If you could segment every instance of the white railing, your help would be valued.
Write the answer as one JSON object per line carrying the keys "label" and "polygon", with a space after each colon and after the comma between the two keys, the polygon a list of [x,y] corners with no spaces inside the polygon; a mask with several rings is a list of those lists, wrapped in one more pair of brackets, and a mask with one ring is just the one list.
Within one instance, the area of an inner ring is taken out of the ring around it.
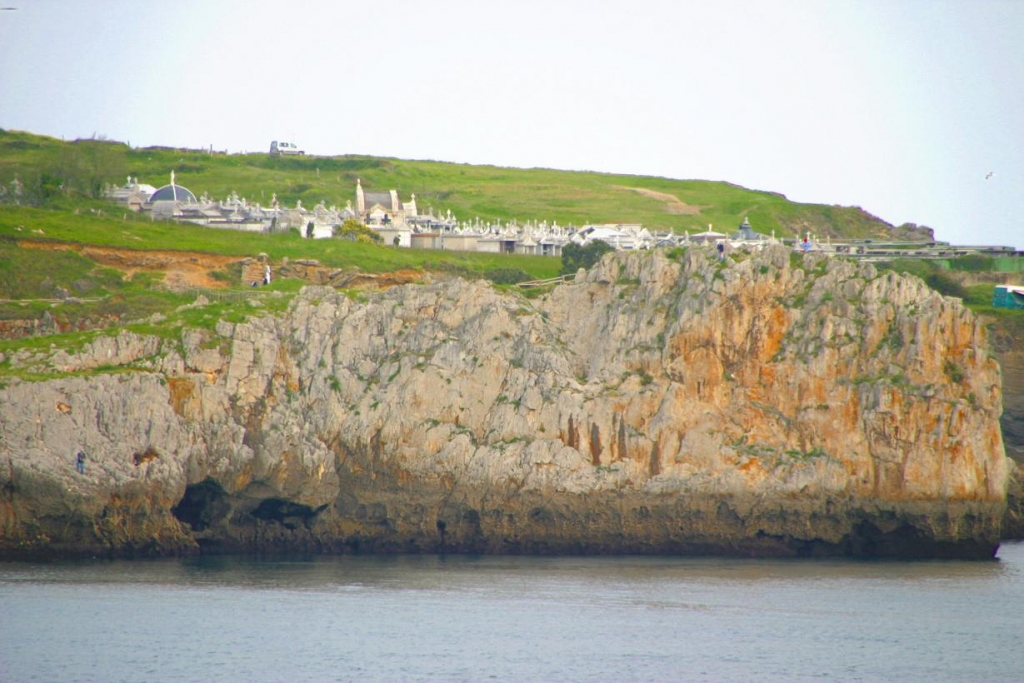
{"label": "white railing", "polygon": [[558,284],[572,281],[575,276],[567,275],[560,275],[555,277],[542,280],[538,280],[518,283],[517,286],[521,288],[540,287],[554,284]]}

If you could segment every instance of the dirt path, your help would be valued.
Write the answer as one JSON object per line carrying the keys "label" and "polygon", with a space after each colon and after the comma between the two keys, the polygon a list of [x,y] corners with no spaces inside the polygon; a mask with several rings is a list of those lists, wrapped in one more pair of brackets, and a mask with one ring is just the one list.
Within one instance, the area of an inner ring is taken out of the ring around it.
{"label": "dirt path", "polygon": [[666,209],[669,214],[678,215],[695,215],[700,213],[700,207],[686,204],[674,195],[654,191],[643,188],[620,186],[618,188],[632,191],[646,197],[666,203]]}

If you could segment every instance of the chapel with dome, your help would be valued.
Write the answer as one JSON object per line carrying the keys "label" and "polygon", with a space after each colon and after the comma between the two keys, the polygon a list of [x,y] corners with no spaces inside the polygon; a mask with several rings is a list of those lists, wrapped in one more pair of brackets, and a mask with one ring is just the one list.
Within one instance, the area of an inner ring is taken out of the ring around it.
{"label": "chapel with dome", "polygon": [[156,190],[149,198],[149,204],[155,204],[158,202],[172,202],[195,203],[198,201],[195,195],[188,189],[175,183],[175,171],[171,171],[171,183]]}

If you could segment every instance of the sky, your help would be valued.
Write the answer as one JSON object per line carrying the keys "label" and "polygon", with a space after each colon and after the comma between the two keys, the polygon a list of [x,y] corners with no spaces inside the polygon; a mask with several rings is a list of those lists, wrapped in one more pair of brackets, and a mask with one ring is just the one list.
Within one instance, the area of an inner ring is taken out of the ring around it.
{"label": "sky", "polygon": [[0,38],[0,127],[71,139],[100,136],[137,146],[164,145],[244,152],[268,150],[271,140],[290,140],[314,155],[360,154],[527,168],[539,167],[731,182],[745,187],[782,193],[793,201],[858,206],[895,226],[907,222],[932,227],[939,241],[1024,247],[1024,0],[513,0],[236,1],[232,0],[0,0]]}

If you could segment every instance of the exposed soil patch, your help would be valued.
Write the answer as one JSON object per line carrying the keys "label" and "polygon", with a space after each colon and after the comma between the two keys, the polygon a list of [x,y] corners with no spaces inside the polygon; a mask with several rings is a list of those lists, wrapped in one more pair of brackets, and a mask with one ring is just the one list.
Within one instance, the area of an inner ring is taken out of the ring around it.
{"label": "exposed soil patch", "polygon": [[302,260],[280,265],[279,272],[282,277],[301,279],[312,284],[348,289],[385,289],[392,286],[417,282],[423,279],[425,273],[412,269],[403,269],[382,273],[366,273],[361,271],[341,269],[323,266],[316,262]]}
{"label": "exposed soil patch", "polygon": [[654,191],[643,188],[621,186],[621,188],[635,192],[643,196],[660,201],[665,203],[667,212],[674,215],[695,215],[700,213],[700,207],[686,204],[674,195]]}
{"label": "exposed soil patch", "polygon": [[375,274],[369,273],[353,273],[347,287],[385,289],[393,286],[420,282],[424,276],[422,272],[411,269],[403,269],[384,273]]}
{"label": "exposed soil patch", "polygon": [[97,263],[124,271],[129,278],[138,271],[164,272],[166,284],[173,286],[188,286],[214,289],[228,287],[231,283],[211,277],[212,272],[226,269],[232,264],[246,259],[240,257],[181,251],[134,250],[25,240],[18,243],[21,248],[74,251]]}
{"label": "exposed soil patch", "polygon": [[[124,271],[128,278],[140,271],[164,273],[164,283],[173,288],[193,287],[211,289],[220,289],[238,285],[239,283],[211,277],[214,271],[230,271],[237,263],[242,265],[242,283],[257,282],[263,278],[263,261],[259,256],[247,257],[167,250],[138,250],[25,240],[18,243],[20,247],[33,249],[74,251],[99,264]],[[314,284],[355,289],[383,289],[396,285],[421,281],[425,273],[412,269],[403,269],[379,274],[328,267],[313,261],[293,261],[275,267],[274,272],[281,276],[301,279]]]}

